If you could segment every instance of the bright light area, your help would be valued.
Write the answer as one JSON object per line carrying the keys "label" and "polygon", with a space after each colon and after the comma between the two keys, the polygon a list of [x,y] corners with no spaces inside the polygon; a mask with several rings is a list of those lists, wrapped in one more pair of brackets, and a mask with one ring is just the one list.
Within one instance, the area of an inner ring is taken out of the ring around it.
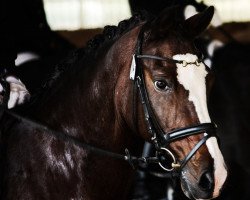
{"label": "bright light area", "polygon": [[[203,0],[204,3],[208,5],[214,5],[218,11],[218,13],[221,18],[223,22],[242,21],[250,21],[250,0]],[[201,0],[199,0],[200,3]]]}
{"label": "bright light area", "polygon": [[106,25],[117,25],[121,20],[129,18],[131,15],[128,0],[44,0],[44,6],[47,17],[48,22],[53,30],[72,30],[79,29],[100,28]]}
{"label": "bright light area", "polygon": [[[107,25],[117,25],[119,21],[129,18],[131,15],[128,0],[44,0],[45,11],[47,15],[47,19],[52,29],[57,30],[73,30],[80,29],[101,28]],[[238,21],[250,21],[250,0],[203,0],[207,5],[214,5],[217,9],[220,16],[223,22]],[[201,0],[196,0],[200,2]]]}

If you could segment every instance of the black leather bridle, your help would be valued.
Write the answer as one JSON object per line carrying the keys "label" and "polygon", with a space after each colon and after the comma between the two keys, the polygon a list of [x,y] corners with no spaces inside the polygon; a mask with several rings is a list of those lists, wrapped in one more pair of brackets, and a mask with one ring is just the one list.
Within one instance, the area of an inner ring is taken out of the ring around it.
{"label": "black leather bridle", "polygon": [[[141,157],[131,156],[128,149],[125,149],[125,154],[114,153],[92,145],[85,143],[74,137],[63,132],[57,131],[41,123],[25,117],[7,109],[3,106],[0,106],[0,119],[3,120],[3,116],[4,114],[12,117],[20,122],[27,123],[34,128],[38,128],[51,135],[65,142],[70,142],[79,147],[97,154],[111,157],[115,159],[124,160],[128,162],[133,168],[145,169],[149,163],[158,163],[164,171],[178,174],[196,152],[207,140],[209,138],[213,136],[217,137],[216,134],[216,126],[212,123],[204,123],[180,129],[167,133],[164,132],[157,119],[151,106],[146,87],[142,66],[140,62],[141,59],[156,59],[165,61],[169,61],[182,64],[184,66],[191,64],[198,64],[196,63],[188,63],[184,61],[175,60],[167,57],[160,57],[152,55],[143,55],[141,51],[142,47],[144,33],[142,28],[138,36],[135,54],[133,58],[135,63],[134,68],[134,88],[138,88],[141,103],[143,107],[144,115],[147,126],[148,132],[151,136],[151,140],[154,145],[156,152],[156,156],[146,157]],[[168,149],[168,145],[173,142],[196,134],[206,133],[203,138],[199,141],[185,158],[179,163],[173,153]],[[171,166],[169,167],[164,164],[169,162],[169,158],[172,159]]]}
{"label": "black leather bridle", "polygon": [[[144,35],[144,25],[141,29],[138,36],[135,53],[133,57],[130,74],[130,79],[134,80],[134,90],[136,91],[135,87],[137,87],[139,91],[139,94],[144,113],[145,121],[147,125],[147,130],[151,137],[151,140],[154,145],[156,152],[156,156],[159,164],[163,170],[168,171],[180,171],[205,142],[211,137],[217,137],[216,132],[216,125],[213,123],[203,123],[196,125],[175,130],[171,132],[167,133],[162,129],[155,115],[151,105],[146,87],[144,75],[142,66],[141,59],[151,59],[164,61],[181,64],[185,67],[190,64],[194,64],[198,66],[201,60],[197,60],[194,62],[190,63],[183,60],[176,60],[169,57],[161,57],[153,55],[148,55],[142,54],[142,47]],[[189,136],[197,135],[203,133],[204,133],[204,137],[198,142],[184,159],[179,163],[172,152],[167,148],[169,144],[177,140],[183,139]],[[172,158],[172,163],[170,168],[163,165],[167,156]]]}

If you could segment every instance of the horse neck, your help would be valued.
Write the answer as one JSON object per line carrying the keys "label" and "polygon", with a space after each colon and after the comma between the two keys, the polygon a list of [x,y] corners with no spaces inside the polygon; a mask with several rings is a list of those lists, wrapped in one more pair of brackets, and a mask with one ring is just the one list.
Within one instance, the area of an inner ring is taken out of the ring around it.
{"label": "horse neck", "polygon": [[[134,146],[135,140],[131,136],[131,132],[121,114],[119,106],[116,102],[117,82],[122,81],[124,82],[124,87],[131,88],[132,85],[129,79],[129,66],[132,58],[127,55],[131,55],[134,48],[134,41],[126,39],[132,35],[126,34],[113,44],[102,59],[101,59],[95,64],[74,69],[68,73],[64,73],[63,77],[59,79],[48,95],[46,102],[40,106],[39,118],[46,122],[47,124],[51,124],[54,128],[68,132],[68,133],[78,137],[82,137],[85,141],[95,145],[96,143],[99,147],[100,140],[104,148],[113,148],[113,150],[124,150],[124,147]],[[126,94],[120,91],[121,98],[122,97],[132,101],[131,89],[126,90]],[[123,109],[130,109],[132,114],[131,106],[123,105]],[[79,130],[83,130],[80,136],[79,134]],[[122,74],[126,73],[126,77]]]}

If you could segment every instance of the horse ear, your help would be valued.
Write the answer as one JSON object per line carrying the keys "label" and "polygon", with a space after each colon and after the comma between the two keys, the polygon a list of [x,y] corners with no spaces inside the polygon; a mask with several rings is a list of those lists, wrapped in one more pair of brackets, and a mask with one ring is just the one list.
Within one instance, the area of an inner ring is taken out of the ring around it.
{"label": "horse ear", "polygon": [[193,16],[185,20],[185,28],[187,29],[187,33],[193,38],[199,35],[206,29],[213,17],[214,12],[214,8],[212,5],[205,10],[204,11]]}
{"label": "horse ear", "polygon": [[153,27],[157,27],[157,29],[165,29],[163,30],[170,28],[168,27],[172,27],[175,22],[173,19],[180,19],[182,17],[181,12],[182,14],[181,7],[179,6],[171,6],[173,7],[168,7],[163,10],[156,18],[157,19],[154,19],[152,23],[151,23]]}

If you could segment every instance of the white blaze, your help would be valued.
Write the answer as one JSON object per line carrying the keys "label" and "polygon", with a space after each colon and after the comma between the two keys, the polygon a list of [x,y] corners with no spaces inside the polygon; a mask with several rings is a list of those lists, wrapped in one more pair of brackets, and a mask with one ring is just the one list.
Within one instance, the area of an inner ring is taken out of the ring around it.
{"label": "white blaze", "polygon": [[[198,116],[200,123],[206,123],[211,122],[208,112],[207,104],[206,91],[206,78],[207,72],[203,63],[200,63],[198,67],[194,64],[189,64],[185,67],[181,64],[177,64],[177,78],[179,82],[189,93],[189,101],[192,101]],[[206,142],[207,147],[209,152],[214,160],[214,166],[215,172],[214,170],[215,186],[213,196],[214,197],[218,196],[221,188],[227,176],[227,172],[225,168],[224,160],[220,150],[218,146],[217,139],[214,137],[210,137]],[[173,55],[173,59],[178,60],[184,60],[187,62],[194,62],[198,59],[196,55],[190,54],[188,53],[184,55],[182,54]]]}

